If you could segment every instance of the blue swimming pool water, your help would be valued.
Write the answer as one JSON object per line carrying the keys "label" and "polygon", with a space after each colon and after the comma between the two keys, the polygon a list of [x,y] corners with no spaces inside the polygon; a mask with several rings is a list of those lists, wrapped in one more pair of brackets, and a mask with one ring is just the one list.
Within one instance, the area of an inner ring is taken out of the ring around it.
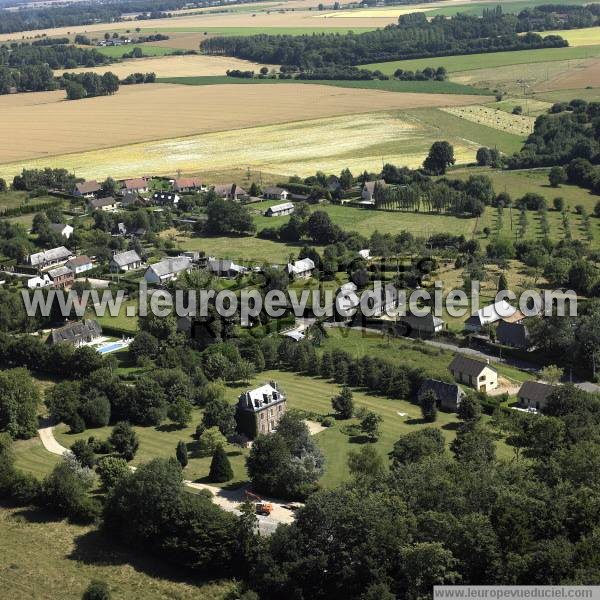
{"label": "blue swimming pool water", "polygon": [[103,354],[113,352],[122,348],[126,347],[126,344],[125,344],[121,342],[115,342],[110,344],[109,344],[98,349],[98,353]]}

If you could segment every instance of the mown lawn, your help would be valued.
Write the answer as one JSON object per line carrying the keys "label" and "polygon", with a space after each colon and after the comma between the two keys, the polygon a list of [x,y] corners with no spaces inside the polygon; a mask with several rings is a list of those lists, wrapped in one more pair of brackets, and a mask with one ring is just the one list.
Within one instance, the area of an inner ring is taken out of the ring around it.
{"label": "mown lawn", "polygon": [[169,567],[161,560],[139,552],[134,552],[114,543],[95,529],[70,524],[38,509],[0,508],[0,538],[2,546],[2,560],[0,564],[0,598],[79,600],[92,579],[104,580],[109,585],[112,599],[143,598],[149,600],[161,600],[167,598],[182,600],[223,600],[233,588],[233,582],[227,581],[204,583],[196,578],[187,578],[179,571]]}

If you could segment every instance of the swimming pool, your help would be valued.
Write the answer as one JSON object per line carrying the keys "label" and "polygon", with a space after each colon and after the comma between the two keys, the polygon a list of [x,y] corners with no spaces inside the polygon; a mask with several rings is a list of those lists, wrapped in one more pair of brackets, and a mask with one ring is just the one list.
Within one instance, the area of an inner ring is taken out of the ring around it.
{"label": "swimming pool", "polygon": [[101,354],[105,354],[113,352],[119,350],[128,346],[126,342],[118,341],[116,342],[112,342],[104,345],[97,348],[97,352]]}

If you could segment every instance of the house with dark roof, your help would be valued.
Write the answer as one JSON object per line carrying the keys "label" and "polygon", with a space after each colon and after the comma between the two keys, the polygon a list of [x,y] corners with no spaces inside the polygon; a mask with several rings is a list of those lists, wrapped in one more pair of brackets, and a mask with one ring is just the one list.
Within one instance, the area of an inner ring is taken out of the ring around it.
{"label": "house with dark roof", "polygon": [[76,275],[81,273],[92,269],[93,265],[92,261],[89,256],[85,255],[81,255],[71,259],[66,262],[65,265],[68,268]]}
{"label": "house with dark roof", "polygon": [[57,329],[53,329],[47,340],[47,344],[54,345],[61,343],[67,343],[77,347],[90,343],[102,336],[102,329],[100,325],[97,321],[90,319],[68,323]]}
{"label": "house with dark roof", "polygon": [[214,275],[218,277],[230,278],[234,278],[246,271],[246,268],[240,265],[235,264],[231,259],[222,259],[208,258],[206,265],[208,270]]}
{"label": "house with dark roof", "polygon": [[462,354],[456,354],[449,366],[449,370],[456,381],[467,385],[479,391],[488,392],[498,387],[498,374],[497,370],[491,367],[488,362],[477,360]]}
{"label": "house with dark roof", "polygon": [[272,186],[274,187],[269,187],[265,189],[262,196],[266,199],[281,200],[285,201],[288,199],[289,193],[286,189],[276,186]]}
{"label": "house with dark roof", "polygon": [[142,260],[136,250],[130,250],[114,254],[109,263],[110,270],[114,272],[124,272],[137,269],[142,266]]}
{"label": "house with dark roof", "polygon": [[106,197],[104,198],[94,198],[89,200],[88,205],[89,209],[93,211],[97,210],[108,211],[113,211],[117,209],[120,203],[118,200],[113,197]]}
{"label": "house with dark roof", "polygon": [[174,192],[158,191],[152,194],[152,203],[162,206],[176,206],[180,200],[180,196]]}
{"label": "house with dark roof", "polygon": [[213,187],[214,192],[221,198],[230,200],[235,201],[240,201],[244,197],[248,196],[247,192],[242,188],[233,183],[229,184],[218,184]]}
{"label": "house with dark roof", "polygon": [[526,325],[522,322],[515,322],[501,321],[496,328],[496,338],[498,342],[504,345],[524,349],[529,346],[529,335]]}
{"label": "house with dark roof", "polygon": [[68,239],[70,238],[74,230],[74,228],[70,225],[62,223],[51,223],[50,228],[52,231],[65,238]]}
{"label": "house with dark roof", "polygon": [[548,398],[555,388],[555,386],[546,383],[530,380],[523,383],[517,394],[520,406],[524,408],[540,410],[546,407]]}
{"label": "house with dark roof", "polygon": [[456,412],[465,393],[458,385],[433,379],[424,380],[419,389],[417,395],[418,402],[420,403],[425,395],[430,392],[436,397],[436,403],[439,408],[446,411]]}
{"label": "house with dark roof", "polygon": [[89,180],[91,181],[86,181],[76,184],[74,192],[75,196],[86,198],[91,198],[100,192],[101,188],[100,184],[94,180]]}
{"label": "house with dark roof", "polygon": [[401,318],[400,322],[408,327],[410,331],[408,333],[413,332],[418,335],[433,335],[442,331],[444,326],[444,320],[433,315],[434,314],[430,312],[423,316],[414,315],[410,313]]}
{"label": "house with dark roof", "polygon": [[279,422],[285,413],[287,404],[285,395],[280,391],[276,382],[272,381],[267,384],[241,394],[236,409],[237,432],[253,440],[258,434],[265,435],[275,431]]}
{"label": "house with dark roof", "polygon": [[68,267],[64,265],[47,270],[47,273],[50,278],[52,282],[52,286],[57,289],[62,289],[66,287],[70,287],[74,281],[74,272]]}

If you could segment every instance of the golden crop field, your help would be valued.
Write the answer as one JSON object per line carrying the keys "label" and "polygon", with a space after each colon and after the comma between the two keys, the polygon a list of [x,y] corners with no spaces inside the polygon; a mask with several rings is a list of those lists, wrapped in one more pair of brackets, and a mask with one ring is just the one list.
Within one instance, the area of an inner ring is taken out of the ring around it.
{"label": "golden crop field", "polygon": [[[188,172],[225,170],[234,166],[285,174],[309,175],[317,171],[338,172],[347,167],[355,171],[380,169],[383,161],[415,167],[421,164],[432,142],[439,138],[437,130],[411,118],[409,113],[389,112],[370,113],[226,131],[123,146],[100,150],[45,158],[0,166],[0,177],[11,178],[24,167],[39,168],[47,166],[64,167],[85,178],[123,177],[141,173],[148,174],[172,174],[176,171]],[[455,148],[455,156],[460,163],[473,161],[478,145],[465,140],[449,138]]]}
{"label": "golden crop field", "polygon": [[435,94],[403,93],[306,84],[300,84],[248,85],[227,84],[203,86],[160,84],[122,86],[116,95],[67,102],[62,91],[0,96],[0,129],[11,142],[0,147],[0,164],[39,157],[59,155],[150,140],[181,137],[197,134],[348,114],[434,106],[451,106],[480,102],[482,97]]}
{"label": "golden crop field", "polygon": [[463,119],[498,130],[517,135],[526,136],[532,133],[535,117],[523,115],[514,115],[510,113],[490,107],[473,105],[473,106],[447,108],[441,109],[446,112]]}
{"label": "golden crop field", "polygon": [[199,55],[188,55],[186,56],[169,56],[135,59],[113,64],[90,68],[78,68],[67,70],[59,70],[55,73],[59,75],[65,72],[93,72],[101,74],[109,70],[114,73],[121,79],[132,73],[139,72],[143,73],[154,72],[157,77],[211,76],[224,76],[228,69],[251,70],[258,72],[263,65],[231,57]]}
{"label": "golden crop field", "polygon": [[536,87],[536,91],[543,91],[592,87],[600,87],[600,59],[591,59],[579,68],[575,68],[558,73],[552,78],[545,82],[543,82]]}

